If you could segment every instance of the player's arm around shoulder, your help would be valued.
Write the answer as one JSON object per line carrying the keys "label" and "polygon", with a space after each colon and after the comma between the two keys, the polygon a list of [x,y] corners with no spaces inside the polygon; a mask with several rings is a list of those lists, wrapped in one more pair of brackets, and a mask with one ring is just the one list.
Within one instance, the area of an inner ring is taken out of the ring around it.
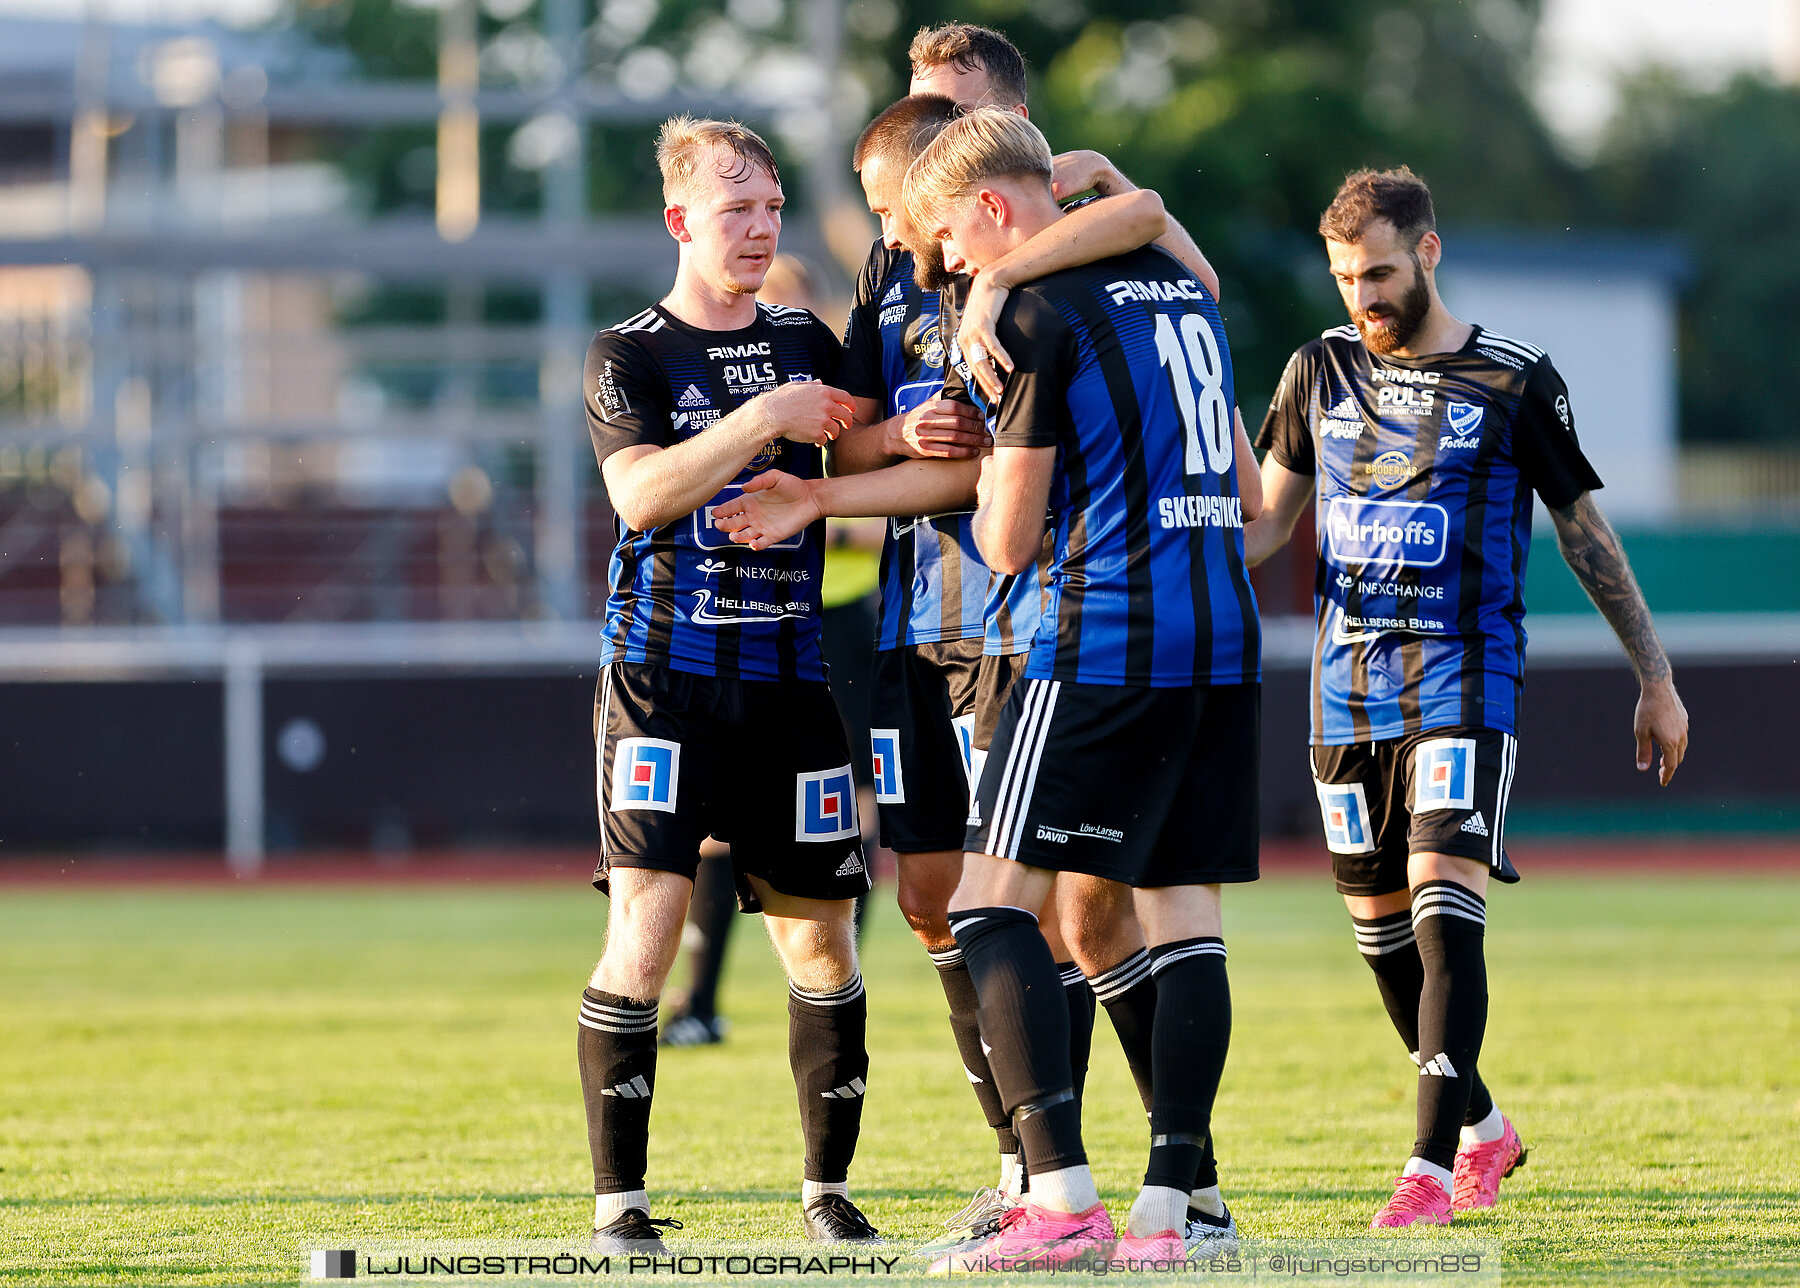
{"label": "player's arm around shoulder", "polygon": [[1663,748],[1658,782],[1668,785],[1685,756],[1689,734],[1688,715],[1675,686],[1669,660],[1656,632],[1650,611],[1630,566],[1621,541],[1590,493],[1583,491],[1572,503],[1550,509],[1560,552],[1624,647],[1641,686],[1633,724],[1638,770],[1651,768],[1654,744]]}
{"label": "player's arm around shoulder", "polygon": [[1169,215],[1158,193],[1136,187],[1100,152],[1080,151],[1058,155],[1053,161],[1052,193],[1059,201],[1091,189],[1097,196],[1070,208],[1063,217],[989,264],[973,279],[956,332],[961,352],[980,356],[970,361],[976,381],[990,397],[998,397],[1004,372],[1012,367],[1011,355],[997,332],[998,317],[1011,291],[1028,282],[1154,244],[1174,255],[1217,297],[1218,277],[1191,239]]}

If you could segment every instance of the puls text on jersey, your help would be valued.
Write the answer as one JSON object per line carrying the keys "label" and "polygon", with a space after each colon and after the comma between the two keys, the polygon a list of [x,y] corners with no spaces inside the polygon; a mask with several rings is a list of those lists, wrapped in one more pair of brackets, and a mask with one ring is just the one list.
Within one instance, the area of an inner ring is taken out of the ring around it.
{"label": "puls text on jersey", "polygon": [[1441,372],[1375,367],[1371,372],[1370,381],[1377,385],[1377,414],[1387,413],[1396,415],[1425,416],[1432,414],[1436,408],[1437,390],[1432,387],[1440,384]]}

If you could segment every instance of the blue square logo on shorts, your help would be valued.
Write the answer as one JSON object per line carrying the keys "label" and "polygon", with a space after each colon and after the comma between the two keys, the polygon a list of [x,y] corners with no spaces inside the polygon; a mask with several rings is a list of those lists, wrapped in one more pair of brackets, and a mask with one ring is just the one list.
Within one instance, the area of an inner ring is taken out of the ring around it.
{"label": "blue square logo on shorts", "polygon": [[979,774],[975,764],[978,753],[973,744],[974,712],[953,718],[952,724],[956,734],[965,774],[972,784]]}
{"label": "blue square logo on shorts", "polygon": [[896,804],[905,802],[904,784],[899,749],[899,731],[895,729],[871,729],[872,767],[876,801],[881,804]]}
{"label": "blue square logo on shorts", "polygon": [[796,809],[796,842],[816,842],[838,840],[858,835],[860,831],[856,814],[856,794],[851,768],[847,765],[836,769],[797,774]]}
{"label": "blue square logo on shorts", "polygon": [[1414,790],[1413,813],[1421,813],[1442,810],[1474,808],[1474,777],[1477,744],[1472,738],[1440,738],[1423,741],[1417,747],[1414,764]]}
{"label": "blue square logo on shorts", "polygon": [[675,813],[679,775],[680,743],[650,738],[626,738],[618,741],[615,747],[610,807],[613,811],[645,810]]}
{"label": "blue square logo on shorts", "polygon": [[1328,849],[1335,853],[1348,854],[1371,853],[1377,848],[1362,783],[1328,784],[1315,782],[1321,808]]}

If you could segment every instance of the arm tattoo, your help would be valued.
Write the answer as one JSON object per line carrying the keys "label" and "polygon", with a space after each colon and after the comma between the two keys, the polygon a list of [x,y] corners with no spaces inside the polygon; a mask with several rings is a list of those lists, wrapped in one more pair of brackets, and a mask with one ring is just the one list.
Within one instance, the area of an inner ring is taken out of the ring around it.
{"label": "arm tattoo", "polygon": [[1552,511],[1559,546],[1567,564],[1619,638],[1642,682],[1668,680],[1672,671],[1654,627],[1648,607],[1633,574],[1617,534],[1587,492],[1569,505]]}

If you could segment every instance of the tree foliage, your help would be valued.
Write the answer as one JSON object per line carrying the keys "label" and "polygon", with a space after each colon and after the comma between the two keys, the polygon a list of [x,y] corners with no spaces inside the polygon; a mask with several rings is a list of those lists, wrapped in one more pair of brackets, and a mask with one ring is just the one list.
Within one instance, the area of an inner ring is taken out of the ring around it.
{"label": "tree foliage", "polygon": [[1690,440],[1793,441],[1800,437],[1789,381],[1800,342],[1800,151],[1800,91],[1745,75],[1714,94],[1697,92],[1664,70],[1651,70],[1628,84],[1594,170],[1607,207],[1621,224],[1681,233],[1695,266],[1682,313],[1682,425]]}
{"label": "tree foliage", "polygon": [[[1496,0],[1473,6],[1439,0],[1222,0],[1199,5],[1157,0],[1078,0],[1027,5],[1017,0],[931,1],[907,6],[907,21],[871,49],[872,61],[902,69],[906,44],[916,26],[955,19],[992,24],[1016,40],[1033,69],[1030,110],[1056,148],[1091,147],[1105,152],[1138,183],[1157,189],[1219,268],[1241,397],[1252,423],[1293,347],[1343,318],[1315,231],[1319,215],[1347,171],[1407,163],[1432,182],[1441,220],[1515,224],[1565,223],[1585,201],[1583,176],[1558,153],[1523,88],[1538,5]],[[882,90],[903,91],[896,76]]]}
{"label": "tree foliage", "polygon": [[[1578,164],[1561,152],[1527,92],[1542,0],[845,0],[845,131],[906,90],[905,49],[917,28],[957,19],[995,26],[1019,44],[1031,67],[1030,109],[1055,147],[1103,150],[1138,182],[1157,189],[1219,268],[1242,401],[1253,422],[1289,351],[1343,314],[1326,276],[1315,220],[1348,170],[1408,164],[1430,181],[1443,223],[1555,229],[1620,225],[1685,237],[1699,268],[1683,313],[1683,424],[1689,437],[1772,439],[1797,435],[1774,384],[1800,343],[1800,239],[1800,93],[1747,79],[1714,93],[1698,93],[1667,74],[1649,73],[1630,85],[1597,161]],[[723,92],[749,98],[783,160],[804,156],[817,117],[785,108],[807,76],[813,0],[584,0],[579,48],[551,49],[541,36],[545,0],[480,0],[483,82],[531,87],[569,67],[597,83],[643,97]],[[434,75],[436,13],[392,0],[304,0],[298,21],[317,38],[349,49],[369,76]],[[590,207],[596,211],[654,210],[657,186],[648,125],[590,130]],[[352,157],[377,210],[429,203],[428,138],[397,129],[355,143]],[[500,131],[484,137],[484,199],[495,208],[525,213],[537,207],[537,176],[511,168]],[[796,212],[807,207],[803,169],[785,166]]]}

